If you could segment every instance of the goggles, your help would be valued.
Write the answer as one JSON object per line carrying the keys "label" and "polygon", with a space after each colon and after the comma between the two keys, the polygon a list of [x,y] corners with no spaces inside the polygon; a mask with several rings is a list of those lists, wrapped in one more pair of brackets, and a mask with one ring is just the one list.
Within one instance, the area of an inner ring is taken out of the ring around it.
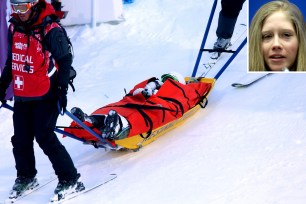
{"label": "goggles", "polygon": [[37,1],[34,2],[25,3],[21,3],[15,4],[16,3],[11,3],[11,7],[13,12],[19,14],[19,13],[23,14],[30,10],[31,8]]}

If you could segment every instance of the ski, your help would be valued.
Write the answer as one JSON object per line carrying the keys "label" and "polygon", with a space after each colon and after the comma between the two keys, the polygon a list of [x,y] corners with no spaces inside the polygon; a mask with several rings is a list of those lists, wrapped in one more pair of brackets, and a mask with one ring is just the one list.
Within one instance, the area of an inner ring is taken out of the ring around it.
{"label": "ski", "polygon": [[85,185],[85,190],[79,192],[75,192],[70,194],[65,195],[65,197],[63,199],[57,200],[57,195],[54,196],[48,204],[59,204],[69,200],[71,200],[79,196],[80,195],[87,193],[101,186],[102,186],[107,183],[117,178],[117,174],[109,174],[104,180],[96,184],[94,184],[89,187],[86,186],[86,182]]}
{"label": "ski", "polygon": [[[232,44],[230,41],[223,49],[206,49],[206,51],[210,52],[210,59],[212,60],[216,60],[220,57],[223,52],[231,53],[235,52],[232,50],[228,50],[231,48]],[[234,44],[237,40],[236,38],[235,42],[233,42]]]}
{"label": "ski", "polygon": [[228,53],[232,54],[236,51],[232,50],[231,49],[239,42],[240,42],[241,37],[243,37],[247,29],[245,24],[239,24],[238,30],[237,28],[231,42],[225,49],[226,50],[219,51],[219,52],[213,49],[202,49],[200,50],[209,52],[209,57],[206,62],[203,63],[204,68],[204,72],[200,75],[202,76],[206,76],[216,65],[219,61],[224,61],[221,59],[228,57],[223,53]]}
{"label": "ski", "polygon": [[232,86],[236,88],[244,88],[248,87],[264,78],[271,74],[272,73],[265,73],[257,75],[256,74],[255,78],[253,74],[248,74],[248,76],[246,79],[245,77],[239,82],[233,83]]}
{"label": "ski", "polygon": [[44,182],[42,183],[44,184],[39,184],[33,187],[32,187],[16,197],[9,198],[4,201],[5,204],[14,203],[15,203],[26,197],[34,192],[35,192],[44,187],[50,183],[56,180],[57,180],[56,176],[55,178],[53,178]]}
{"label": "ski", "polygon": [[209,62],[203,63],[203,65],[206,69],[210,69],[214,67],[213,66],[219,61],[222,56],[220,55],[223,53],[233,53],[236,51],[230,50],[229,50],[232,45],[230,42],[229,46],[228,46],[223,50],[217,51],[213,49],[203,49],[203,51],[207,51],[210,52],[210,57],[208,61]]}

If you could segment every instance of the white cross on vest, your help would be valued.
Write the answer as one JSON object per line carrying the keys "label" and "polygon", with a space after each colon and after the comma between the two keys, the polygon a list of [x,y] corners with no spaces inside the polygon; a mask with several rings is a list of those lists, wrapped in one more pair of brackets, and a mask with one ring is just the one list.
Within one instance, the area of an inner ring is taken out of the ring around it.
{"label": "white cross on vest", "polygon": [[24,86],[24,80],[22,76],[15,76],[14,84],[14,88],[19,90],[23,90]]}

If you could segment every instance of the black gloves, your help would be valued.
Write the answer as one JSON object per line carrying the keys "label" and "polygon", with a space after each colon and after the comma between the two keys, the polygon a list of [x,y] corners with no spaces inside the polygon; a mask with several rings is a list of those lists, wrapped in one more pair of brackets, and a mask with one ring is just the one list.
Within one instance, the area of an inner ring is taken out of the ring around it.
{"label": "black gloves", "polygon": [[5,98],[6,94],[6,89],[2,83],[0,81],[0,100],[2,103],[3,104],[7,103],[6,102]]}
{"label": "black gloves", "polygon": [[59,86],[57,89],[58,103],[60,115],[61,114],[63,115],[65,113],[67,105],[67,93],[68,87],[63,87]]}

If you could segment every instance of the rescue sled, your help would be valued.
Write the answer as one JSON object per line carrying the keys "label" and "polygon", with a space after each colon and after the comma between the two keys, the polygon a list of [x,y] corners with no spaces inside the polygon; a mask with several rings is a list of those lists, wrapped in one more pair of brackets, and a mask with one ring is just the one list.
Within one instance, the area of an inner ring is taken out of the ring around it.
{"label": "rescue sled", "polygon": [[[197,112],[201,108],[205,108],[208,102],[207,98],[211,92],[214,86],[215,79],[211,78],[199,78],[196,83],[202,83],[208,86],[206,90],[193,107],[192,107],[181,116],[176,119],[162,125],[162,126],[154,128],[153,130],[148,132],[146,131],[135,135],[131,134],[126,137],[122,139],[112,140],[106,139],[101,137],[101,133],[98,129],[89,127],[88,122],[82,122],[77,118],[69,112],[66,112],[68,116],[72,118],[73,120],[70,127],[66,127],[62,132],[59,128],[55,131],[62,133],[63,135],[77,139],[81,141],[85,144],[90,144],[97,148],[100,147],[114,150],[125,149],[137,151],[142,147],[148,145],[162,135],[174,128],[178,126],[189,118]],[[190,78],[186,76],[185,80],[188,84]],[[93,114],[99,114],[99,109],[92,113]]]}
{"label": "rescue sled", "polygon": [[[217,4],[217,0],[214,0],[213,6],[210,14],[208,22],[199,51],[198,55],[192,74],[190,78],[185,78],[186,83],[190,79],[197,79],[201,83],[206,83],[210,85],[209,89],[203,96],[203,100],[198,101],[198,103],[192,107],[187,111],[179,118],[163,125],[155,128],[149,133],[145,132],[139,134],[131,135],[123,139],[109,141],[101,137],[99,131],[91,129],[69,112],[65,113],[74,120],[74,122],[81,126],[83,134],[77,134],[77,135],[69,133],[67,131],[57,131],[63,133],[63,134],[84,142],[86,144],[91,144],[98,148],[99,147],[108,148],[114,150],[118,150],[123,148],[136,151],[142,147],[148,145],[162,135],[174,128],[180,125],[190,117],[196,113],[201,107],[204,108],[207,104],[207,98],[211,92],[217,79],[221,76],[228,66],[242,49],[245,45],[247,41],[247,38],[244,39],[235,51],[233,51],[230,57],[213,78],[206,78],[200,75],[200,77],[196,77],[198,69],[202,55],[205,50],[204,48],[210,28]],[[85,139],[88,135],[89,134],[93,137],[92,140]]]}

